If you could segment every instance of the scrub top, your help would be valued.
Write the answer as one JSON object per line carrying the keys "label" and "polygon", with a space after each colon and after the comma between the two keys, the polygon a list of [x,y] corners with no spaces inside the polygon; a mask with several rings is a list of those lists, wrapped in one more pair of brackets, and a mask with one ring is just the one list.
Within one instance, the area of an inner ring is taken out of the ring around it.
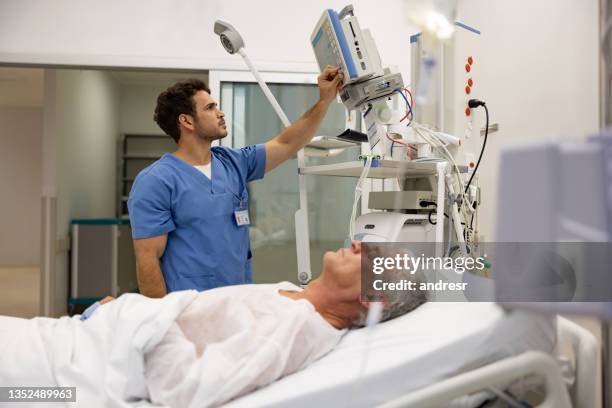
{"label": "scrub top", "polygon": [[265,169],[265,146],[261,144],[238,149],[223,147],[211,147],[212,181],[196,168],[170,153],[163,154],[162,158],[140,172],[136,178],[129,196],[128,207],[133,239],[148,238],[168,234],[167,244],[161,260],[161,268],[168,292],[190,289],[204,290],[222,286],[252,283],[251,256],[248,225],[238,225],[234,212],[248,209],[248,199],[247,182],[263,178]]}

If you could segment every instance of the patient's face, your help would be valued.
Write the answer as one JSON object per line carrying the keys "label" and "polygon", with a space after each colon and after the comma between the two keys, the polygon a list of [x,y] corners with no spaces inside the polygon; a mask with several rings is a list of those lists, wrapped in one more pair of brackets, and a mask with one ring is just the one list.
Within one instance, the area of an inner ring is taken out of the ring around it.
{"label": "patient's face", "polygon": [[342,248],[336,251],[332,251],[326,252],[323,258],[323,270],[334,275],[336,279],[340,280],[348,285],[356,284],[360,282],[361,259],[361,242],[357,241],[353,241],[350,248]]}

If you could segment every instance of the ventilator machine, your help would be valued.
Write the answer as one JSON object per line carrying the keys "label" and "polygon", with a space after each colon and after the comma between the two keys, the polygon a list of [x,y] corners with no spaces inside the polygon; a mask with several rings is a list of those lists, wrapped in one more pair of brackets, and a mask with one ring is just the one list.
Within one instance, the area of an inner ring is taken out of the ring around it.
{"label": "ventilator machine", "polygon": [[[480,192],[475,174],[481,159],[489,129],[487,106],[476,98],[477,91],[475,73],[477,66],[475,52],[480,31],[460,22],[454,23],[455,35],[450,39],[441,39],[439,34],[425,31],[410,37],[412,73],[409,86],[397,70],[383,66],[373,37],[368,29],[362,29],[350,4],[340,11],[325,10],[312,32],[311,43],[320,70],[329,65],[339,66],[345,76],[339,96],[347,110],[361,114],[363,134],[357,128],[340,135],[338,139],[368,142],[357,162],[300,168],[300,174],[327,175],[358,177],[355,199],[347,238],[370,242],[436,242],[436,256],[459,254],[467,257],[475,251],[478,240],[478,206],[480,202]],[[486,121],[482,139],[474,130],[474,116],[481,105],[485,109]],[[309,270],[299,276],[301,282],[307,282],[310,277]],[[361,199],[361,215],[357,216],[357,203]],[[479,151],[477,162],[474,154]]]}

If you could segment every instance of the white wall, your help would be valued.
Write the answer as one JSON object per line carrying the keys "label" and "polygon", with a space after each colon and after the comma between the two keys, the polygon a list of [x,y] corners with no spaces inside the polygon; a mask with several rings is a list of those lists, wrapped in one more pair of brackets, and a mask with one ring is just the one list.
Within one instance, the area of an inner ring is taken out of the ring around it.
{"label": "white wall", "polygon": [[113,77],[119,84],[119,116],[120,133],[147,134],[165,134],[154,121],[153,116],[159,94],[178,81],[190,78],[198,78],[207,83],[208,77],[207,73],[196,72],[152,73],[142,72],[113,72]]}
{"label": "white wall", "polygon": [[118,121],[118,96],[117,87],[109,72],[69,70],[62,70],[57,73],[57,138],[56,142],[57,152],[58,234],[64,235],[68,233],[71,219],[90,217],[115,217],[116,150],[119,132]]}
{"label": "white wall", "polygon": [[42,167],[41,162],[42,122],[43,116],[41,107],[12,107],[0,106],[0,190],[1,194],[0,207],[0,266],[38,265],[40,249],[40,226],[41,204],[40,200]]}
{"label": "white wall", "polygon": [[[119,105],[118,88],[110,73],[97,71],[57,70],[44,78],[52,83],[46,84],[45,107],[48,111],[45,117],[45,131],[52,141],[46,144],[44,153],[46,164],[45,168],[51,167],[52,174],[45,179],[44,190],[57,195],[57,212],[56,216],[57,240],[62,244],[68,237],[71,220],[77,218],[92,218],[115,217],[116,152],[119,129],[118,109]],[[56,254],[53,309],[53,314],[65,312],[68,284],[68,253],[64,251]]]}
{"label": "white wall", "polygon": [[[468,0],[460,2],[459,18],[467,23],[477,27],[482,31],[479,47],[480,61],[476,62],[478,97],[486,101],[491,114],[491,121],[500,124],[500,132],[490,135],[479,173],[481,186],[484,192],[480,218],[481,231],[488,241],[493,241],[496,219],[495,213],[499,154],[502,147],[518,143],[535,142],[551,139],[580,138],[599,129],[599,94],[598,1],[554,0],[523,1],[509,0]],[[484,113],[479,111],[477,124],[484,127]]]}
{"label": "white wall", "polygon": [[[213,30],[214,20],[221,19],[228,21],[240,31],[246,43],[248,54],[262,67],[270,70],[313,71],[316,67],[308,39],[315,24],[324,9],[331,8],[339,10],[347,4],[347,0],[311,0],[307,2],[290,2],[279,0],[246,1],[242,0],[199,0],[179,1],[159,0],[84,2],[77,0],[3,0],[0,4],[0,61],[100,66],[157,67],[192,69],[229,68],[245,69],[239,56],[231,56],[225,52]],[[362,26],[371,28],[380,48],[382,58],[387,64],[407,67],[409,61],[408,38],[411,33],[405,24],[400,0],[386,0],[383,6],[370,0],[354,0],[354,5]]]}
{"label": "white wall", "polygon": [[163,132],[153,120],[157,97],[168,85],[156,84],[127,84],[121,87],[120,94],[120,131],[123,133],[148,134],[163,134]]}

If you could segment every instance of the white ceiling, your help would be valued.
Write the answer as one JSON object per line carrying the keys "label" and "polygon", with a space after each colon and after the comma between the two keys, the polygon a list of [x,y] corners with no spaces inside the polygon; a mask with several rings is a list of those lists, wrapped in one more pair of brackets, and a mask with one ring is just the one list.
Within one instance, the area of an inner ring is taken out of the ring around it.
{"label": "white ceiling", "polygon": [[[0,67],[0,106],[19,107],[42,107],[43,103],[44,77],[44,70],[36,68],[22,68]],[[170,84],[186,78],[196,77],[206,81],[208,80],[208,76],[206,72],[164,72],[142,71],[111,71],[111,74],[119,84],[124,85]]]}

